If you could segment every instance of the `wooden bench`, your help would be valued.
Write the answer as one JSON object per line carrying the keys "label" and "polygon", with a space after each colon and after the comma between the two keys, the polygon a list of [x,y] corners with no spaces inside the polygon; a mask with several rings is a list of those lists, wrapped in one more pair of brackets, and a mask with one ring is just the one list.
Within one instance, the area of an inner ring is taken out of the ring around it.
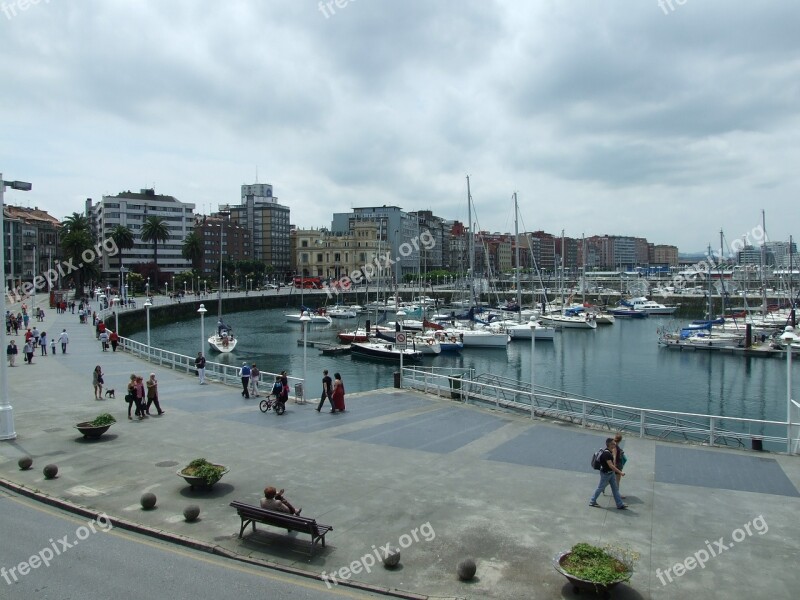
{"label": "wooden bench", "polygon": [[313,519],[272,510],[265,509],[238,501],[234,501],[229,504],[236,509],[238,515],[241,519],[239,538],[242,538],[247,525],[251,523],[254,533],[256,522],[284,529],[311,534],[311,542],[310,553],[313,557],[315,545],[319,540],[325,548],[325,535],[334,528],[328,525],[319,524]]}

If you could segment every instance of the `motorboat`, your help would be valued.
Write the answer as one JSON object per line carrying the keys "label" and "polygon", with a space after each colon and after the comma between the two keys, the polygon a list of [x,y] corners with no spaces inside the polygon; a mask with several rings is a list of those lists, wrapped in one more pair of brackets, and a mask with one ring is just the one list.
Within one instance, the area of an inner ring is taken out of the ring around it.
{"label": "motorboat", "polygon": [[228,353],[234,350],[238,341],[234,336],[232,331],[229,326],[226,325],[220,320],[217,327],[217,333],[208,338],[208,342],[211,348],[221,353]]}
{"label": "motorboat", "polygon": [[360,307],[335,306],[327,309],[327,314],[330,318],[335,319],[342,319],[357,318]]}
{"label": "motorboat", "polygon": [[678,306],[667,306],[646,298],[644,297],[639,297],[623,302],[636,310],[642,311],[652,315],[672,315],[677,310]]}
{"label": "motorboat", "polygon": [[649,317],[649,313],[642,310],[636,309],[632,307],[620,306],[609,310],[609,313],[616,317],[625,318],[645,318]]}
{"label": "motorboat", "polygon": [[597,329],[597,324],[596,319],[590,314],[583,313],[583,314],[576,313],[570,314],[568,310],[563,313],[553,313],[540,316],[541,323],[555,327],[578,329]]}
{"label": "motorboat", "polygon": [[311,319],[310,322],[316,324],[332,324],[332,319],[323,312],[319,312],[303,311],[305,312],[297,313],[285,314],[286,320],[291,323],[300,323],[304,313]]}
{"label": "motorboat", "polygon": [[422,352],[409,348],[402,350],[398,349],[395,344],[388,342],[355,342],[351,344],[351,355],[364,358],[394,362],[399,362],[402,355],[403,360],[413,362],[418,362],[422,360]]}
{"label": "motorboat", "polygon": [[506,331],[512,340],[530,340],[532,333],[531,323],[534,325],[535,337],[536,341],[553,341],[555,336],[555,328],[551,326],[547,326],[535,319],[531,319],[528,323],[515,324],[506,327]]}

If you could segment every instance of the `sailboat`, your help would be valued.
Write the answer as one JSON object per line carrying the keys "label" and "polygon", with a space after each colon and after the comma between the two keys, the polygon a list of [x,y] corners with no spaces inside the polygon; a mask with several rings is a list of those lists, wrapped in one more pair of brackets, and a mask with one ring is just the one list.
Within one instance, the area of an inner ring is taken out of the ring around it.
{"label": "sailboat", "polygon": [[[300,323],[303,316],[305,314],[309,317],[311,323],[322,324],[332,324],[332,319],[326,314],[323,308],[319,312],[304,306],[303,302],[304,290],[305,284],[301,281],[301,308],[300,312],[285,314],[287,322],[296,323]],[[301,277],[305,277],[304,273]]]}
{"label": "sailboat", "polygon": [[223,239],[224,223],[220,222],[220,252],[219,273],[218,296],[218,318],[216,332],[208,338],[208,342],[212,349],[221,353],[229,353],[233,351],[237,344],[237,340],[234,336],[231,328],[225,324],[222,318],[222,302],[221,298],[223,279],[222,273]]}

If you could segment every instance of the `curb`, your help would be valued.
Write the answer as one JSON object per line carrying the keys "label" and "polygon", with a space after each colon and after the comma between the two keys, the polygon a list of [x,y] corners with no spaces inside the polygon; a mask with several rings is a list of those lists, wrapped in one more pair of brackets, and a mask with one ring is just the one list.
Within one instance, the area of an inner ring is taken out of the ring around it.
{"label": "curb", "polygon": [[[298,568],[261,559],[245,556],[217,545],[140,524],[130,520],[108,515],[102,511],[96,511],[57,497],[33,490],[25,486],[0,477],[0,486],[20,495],[74,514],[95,519],[103,515],[116,527],[175,544],[240,562],[322,582],[322,578],[319,574]],[[391,589],[355,581],[342,581],[337,583],[337,587],[343,587],[408,600],[432,600],[432,597],[396,589]]]}

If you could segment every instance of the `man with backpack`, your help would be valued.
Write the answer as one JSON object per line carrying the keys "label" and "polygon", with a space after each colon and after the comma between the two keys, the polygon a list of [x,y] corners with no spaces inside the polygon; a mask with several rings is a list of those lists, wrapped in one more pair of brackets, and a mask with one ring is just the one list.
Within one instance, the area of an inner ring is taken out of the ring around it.
{"label": "man with backpack", "polygon": [[616,475],[625,476],[624,472],[617,468],[614,463],[614,456],[613,451],[616,445],[614,438],[606,438],[606,447],[597,451],[592,458],[591,464],[593,468],[600,471],[600,481],[597,488],[590,500],[589,505],[595,507],[599,506],[597,499],[609,484],[611,485],[612,493],[617,509],[623,510],[628,509],[620,496],[617,482]]}

